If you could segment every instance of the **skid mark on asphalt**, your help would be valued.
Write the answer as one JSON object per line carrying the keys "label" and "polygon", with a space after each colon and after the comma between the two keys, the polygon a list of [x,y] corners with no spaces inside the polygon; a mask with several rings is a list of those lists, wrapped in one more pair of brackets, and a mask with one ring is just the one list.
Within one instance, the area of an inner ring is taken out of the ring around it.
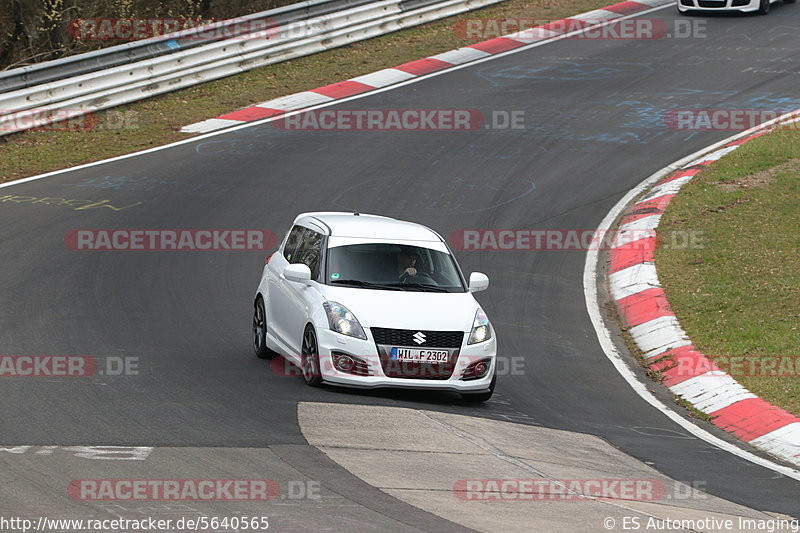
{"label": "skid mark on asphalt", "polygon": [[431,158],[433,165],[452,159],[500,160],[525,158],[531,160],[548,151],[544,146],[528,146],[520,144],[508,144],[497,147],[493,146],[490,151],[485,144],[464,144],[456,151],[452,150],[449,146],[431,143],[420,145],[401,145],[395,149],[397,153],[418,158]]}
{"label": "skid mark on asphalt", "polygon": [[517,85],[520,80],[531,80],[545,82],[568,82],[573,81],[580,82],[612,78],[623,78],[645,76],[651,74],[656,70],[654,66],[646,63],[616,62],[611,61],[605,62],[577,61],[537,59],[535,66],[504,66],[490,63],[478,70],[477,75],[496,86]]}
{"label": "skid mark on asphalt", "polygon": [[195,147],[195,154],[223,159],[230,158],[237,158],[251,154],[260,153],[284,157],[301,157],[306,158],[311,154],[324,150],[328,146],[322,143],[316,144],[311,149],[307,144],[284,142],[277,140],[232,139],[234,140],[215,140],[198,143]]}
{"label": "skid mark on asphalt", "polygon": [[391,176],[359,182],[340,192],[333,200],[334,205],[345,210],[358,210],[358,206],[352,204],[349,199],[357,196],[357,191],[372,190],[376,199],[370,208],[388,215],[405,216],[464,214],[491,210],[523,198],[535,190],[536,186],[532,181],[524,179],[514,179],[506,181],[502,186],[486,182],[483,176],[471,178],[440,176],[432,176],[427,180],[419,181],[417,176]]}
{"label": "skid mark on asphalt", "polygon": [[182,195],[188,194],[214,196],[230,193],[234,188],[231,184],[216,182],[208,182],[204,183],[193,181],[183,181],[145,176],[134,177],[124,176],[105,175],[101,176],[86,178],[74,183],[65,183],[64,185],[82,188],[92,188],[105,190],[128,191],[156,191],[160,193],[172,193]]}

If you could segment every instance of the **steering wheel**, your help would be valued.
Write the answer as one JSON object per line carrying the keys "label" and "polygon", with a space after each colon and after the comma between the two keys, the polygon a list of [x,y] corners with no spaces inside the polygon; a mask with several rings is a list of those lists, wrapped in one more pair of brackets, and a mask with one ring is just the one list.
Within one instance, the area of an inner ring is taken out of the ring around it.
{"label": "steering wheel", "polygon": [[401,277],[401,283],[406,284],[413,283],[426,284],[437,285],[434,279],[427,273],[417,270],[417,274],[413,276],[409,275],[405,272]]}

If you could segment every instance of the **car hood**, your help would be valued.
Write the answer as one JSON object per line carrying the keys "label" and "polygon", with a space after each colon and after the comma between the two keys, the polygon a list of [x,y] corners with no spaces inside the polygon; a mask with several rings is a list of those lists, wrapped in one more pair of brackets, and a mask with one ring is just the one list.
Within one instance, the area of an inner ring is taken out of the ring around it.
{"label": "car hood", "polygon": [[480,306],[470,292],[458,293],[443,293],[379,290],[345,287],[335,287],[326,284],[321,292],[327,300],[338,302],[348,308],[355,316],[364,328],[374,327],[448,331],[470,331],[477,310]]}

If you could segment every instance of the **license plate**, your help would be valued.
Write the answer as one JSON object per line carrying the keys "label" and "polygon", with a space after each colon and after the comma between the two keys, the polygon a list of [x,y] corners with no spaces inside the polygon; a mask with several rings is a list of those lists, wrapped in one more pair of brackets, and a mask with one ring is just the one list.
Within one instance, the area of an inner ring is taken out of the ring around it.
{"label": "license plate", "polygon": [[445,350],[440,350],[420,349],[393,347],[391,351],[391,358],[398,361],[415,362],[443,363],[449,361],[449,351]]}

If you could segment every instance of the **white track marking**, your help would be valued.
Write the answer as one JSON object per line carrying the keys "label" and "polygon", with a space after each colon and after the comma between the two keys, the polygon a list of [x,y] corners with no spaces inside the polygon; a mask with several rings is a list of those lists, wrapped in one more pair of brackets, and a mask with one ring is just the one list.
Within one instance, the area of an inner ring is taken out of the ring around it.
{"label": "white track marking", "polygon": [[729,406],[739,401],[750,398],[756,398],[756,395],[747,390],[732,377],[721,371],[710,371],[669,387],[672,392],[692,403],[695,408],[705,413],[709,414]]}
{"label": "white track marking", "polygon": [[[796,480],[800,481],[800,471],[776,463],[719,438],[704,429],[685,419],[658,399],[648,389],[646,384],[639,380],[617,350],[603,317],[599,302],[597,282],[600,269],[598,250],[592,249],[587,251],[583,277],[584,293],[588,313],[604,353],[618,372],[641,398],[674,422],[696,437],[706,442],[746,460]],[[793,113],[789,113],[723,140],[689,155],[656,172],[631,190],[616,204],[601,222],[596,231],[601,235],[611,230],[616,220],[625,208],[648,188],[669,174],[700,158],[703,154],[712,153],[729,143],[750,135],[780,121]],[[797,427],[786,431],[798,431]]]}
{"label": "white track marking", "polygon": [[457,65],[481,59],[491,55],[487,52],[482,51],[471,47],[465,47],[438,54],[430,57],[432,59],[436,59],[450,64]]}

